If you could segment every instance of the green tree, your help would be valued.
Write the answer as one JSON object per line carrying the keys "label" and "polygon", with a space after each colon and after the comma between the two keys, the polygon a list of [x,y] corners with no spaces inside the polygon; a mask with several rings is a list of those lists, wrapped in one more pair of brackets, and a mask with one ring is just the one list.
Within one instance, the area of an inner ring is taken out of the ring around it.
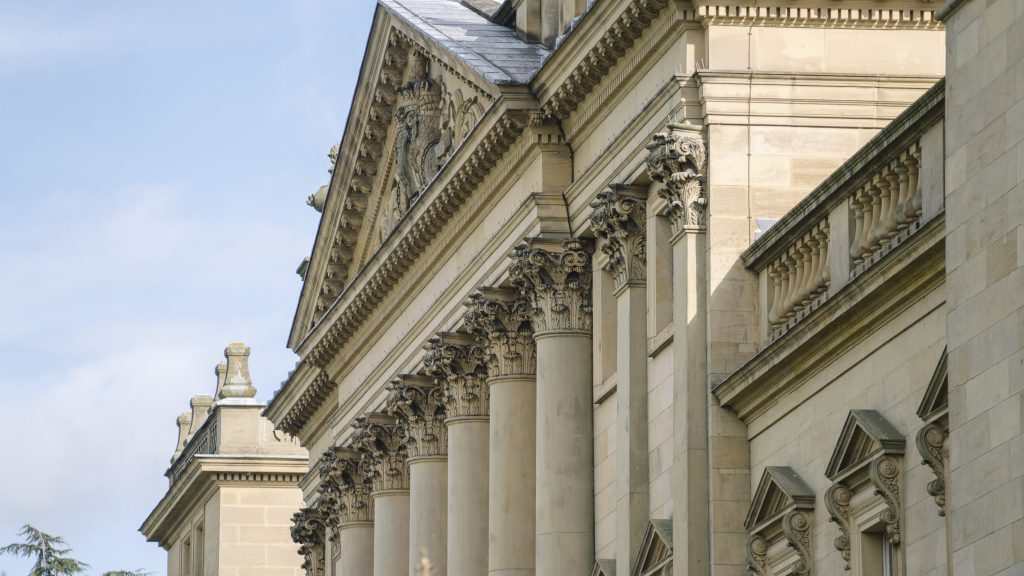
{"label": "green tree", "polygon": [[48,534],[27,524],[19,531],[19,535],[24,537],[24,542],[10,544],[0,548],[0,555],[9,555],[28,558],[35,557],[35,562],[28,576],[70,576],[83,573],[90,566],[68,556],[72,550],[61,537]]}
{"label": "green tree", "polygon": [[141,570],[136,570],[130,571],[120,570],[118,571],[112,571],[104,572],[101,576],[148,576],[152,573]]}

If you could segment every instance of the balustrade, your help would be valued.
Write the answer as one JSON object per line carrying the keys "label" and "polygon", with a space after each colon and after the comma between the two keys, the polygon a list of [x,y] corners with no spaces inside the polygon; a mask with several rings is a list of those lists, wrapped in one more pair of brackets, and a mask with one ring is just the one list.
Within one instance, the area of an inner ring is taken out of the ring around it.
{"label": "balustrade", "polygon": [[808,307],[821,295],[827,292],[830,284],[829,255],[829,227],[827,219],[823,219],[801,236],[768,267],[768,274],[771,283],[768,319],[773,331],[777,332]]}
{"label": "balustrade", "polygon": [[855,266],[860,265],[894,243],[904,230],[915,228],[920,219],[923,205],[919,169],[921,161],[921,142],[915,141],[895,158],[886,163],[863,184],[855,189],[850,205],[851,216],[854,224],[854,232],[850,247],[850,256]]}

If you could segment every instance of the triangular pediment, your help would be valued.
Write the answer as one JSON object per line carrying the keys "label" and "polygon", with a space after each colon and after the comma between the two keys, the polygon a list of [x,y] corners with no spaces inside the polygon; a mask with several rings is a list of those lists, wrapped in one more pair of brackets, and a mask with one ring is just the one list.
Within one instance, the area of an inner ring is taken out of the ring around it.
{"label": "triangular pediment", "polygon": [[663,568],[671,563],[673,555],[672,540],[672,527],[671,520],[659,520],[651,520],[645,532],[638,555],[633,565],[632,576],[642,576]]}
{"label": "triangular pediment", "polygon": [[747,530],[753,532],[758,528],[779,518],[782,514],[797,509],[809,509],[814,507],[815,493],[791,467],[766,467],[754,496],[744,525]]}
{"label": "triangular pediment", "polygon": [[825,475],[834,481],[858,468],[878,455],[884,453],[903,453],[905,448],[905,440],[903,435],[876,410],[851,410],[845,423]]}
{"label": "triangular pediment", "polygon": [[616,565],[614,559],[598,559],[595,563],[594,567],[591,573],[591,576],[615,576],[616,572]]}
{"label": "triangular pediment", "polygon": [[304,284],[288,345],[294,350],[367,264],[441,170],[505,91],[524,85],[548,53],[543,47],[521,42],[513,30],[491,22],[479,12],[463,4],[446,0],[379,0],[345,130],[327,188],[311,196],[309,203],[323,213],[309,264],[302,269]]}
{"label": "triangular pediment", "polygon": [[944,348],[917,412],[918,416],[923,420],[928,421],[948,410],[948,376],[947,365],[948,359],[947,350]]}

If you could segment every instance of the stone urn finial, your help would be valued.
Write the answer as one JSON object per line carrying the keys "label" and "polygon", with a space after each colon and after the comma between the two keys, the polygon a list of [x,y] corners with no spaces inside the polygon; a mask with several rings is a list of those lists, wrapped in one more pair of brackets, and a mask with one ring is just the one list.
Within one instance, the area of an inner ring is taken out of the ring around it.
{"label": "stone urn finial", "polygon": [[232,343],[225,350],[226,362],[225,379],[218,395],[218,399],[237,398],[251,398],[255,396],[256,390],[252,383],[248,365],[248,358],[252,349],[241,343]]}

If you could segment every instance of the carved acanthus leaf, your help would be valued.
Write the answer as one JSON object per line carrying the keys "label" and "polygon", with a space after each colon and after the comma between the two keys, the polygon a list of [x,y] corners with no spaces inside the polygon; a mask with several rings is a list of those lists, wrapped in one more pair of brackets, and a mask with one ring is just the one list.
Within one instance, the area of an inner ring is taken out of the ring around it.
{"label": "carved acanthus leaf", "polygon": [[826,491],[824,500],[826,508],[830,515],[830,520],[838,525],[841,534],[834,541],[834,546],[841,553],[845,566],[845,570],[850,570],[851,549],[850,534],[851,523],[850,514],[850,503],[852,495],[848,487],[842,484],[834,484]]}
{"label": "carved acanthus leaf", "polygon": [[424,359],[425,370],[444,390],[447,418],[479,416],[486,416],[489,411],[489,388],[487,382],[486,351],[470,334],[442,333],[428,342]]}
{"label": "carved acanthus leaf", "polygon": [[659,191],[669,204],[666,213],[671,220],[674,233],[689,229],[702,230],[706,228],[708,199],[705,188],[706,148],[700,131],[684,125],[670,125],[668,131],[656,134],[648,145],[647,170],[651,179],[664,184]]}
{"label": "carved acanthus leaf", "polygon": [[592,269],[591,256],[584,241],[576,239],[565,240],[560,248],[537,239],[530,239],[516,247],[509,273],[511,280],[530,303],[532,323],[537,332],[556,331],[590,331],[592,327]]}
{"label": "carved acanthus leaf", "polygon": [[617,289],[631,282],[643,282],[646,278],[646,199],[641,191],[622,186],[614,186],[599,193],[596,201],[591,204],[594,210],[591,216],[591,222],[595,234],[601,241],[599,248],[608,257],[604,269],[612,273]]}
{"label": "carved acanthus leaf", "polygon": [[486,351],[487,372],[490,377],[521,375],[533,376],[536,372],[536,351],[533,335],[530,304],[513,290],[483,288],[471,296],[466,305],[468,309],[463,318],[473,335]]}
{"label": "carved acanthus leaf", "polygon": [[371,469],[370,478],[374,492],[389,490],[409,490],[409,474],[406,447],[404,441],[406,435],[402,424],[389,415],[375,412],[357,418],[354,426],[355,430],[352,436],[352,443],[362,454],[364,459]]}
{"label": "carved acanthus leaf", "polygon": [[873,461],[869,469],[869,477],[876,493],[882,497],[886,504],[886,508],[878,516],[885,526],[886,536],[891,543],[897,545],[902,541],[901,523],[902,507],[901,509],[900,481],[902,468],[900,460],[890,455],[885,455]]}
{"label": "carved acanthus leaf", "polygon": [[800,510],[794,510],[785,515],[782,522],[783,532],[787,541],[787,545],[795,550],[797,557],[792,569],[792,574],[803,576],[810,575],[813,565],[811,557],[811,532],[812,518],[810,514]]}
{"label": "carved acanthus leaf", "polygon": [[394,416],[401,424],[406,435],[404,441],[409,457],[440,456],[447,454],[447,428],[445,424],[445,397],[444,390],[428,377],[413,375],[401,375],[390,382],[387,388],[389,394],[385,411]]}
{"label": "carved acanthus leaf", "polygon": [[291,536],[294,542],[300,545],[298,553],[304,557],[304,561],[302,567],[307,576],[322,576],[325,572],[325,548],[326,524],[323,512],[316,508],[302,508],[292,516]]}

